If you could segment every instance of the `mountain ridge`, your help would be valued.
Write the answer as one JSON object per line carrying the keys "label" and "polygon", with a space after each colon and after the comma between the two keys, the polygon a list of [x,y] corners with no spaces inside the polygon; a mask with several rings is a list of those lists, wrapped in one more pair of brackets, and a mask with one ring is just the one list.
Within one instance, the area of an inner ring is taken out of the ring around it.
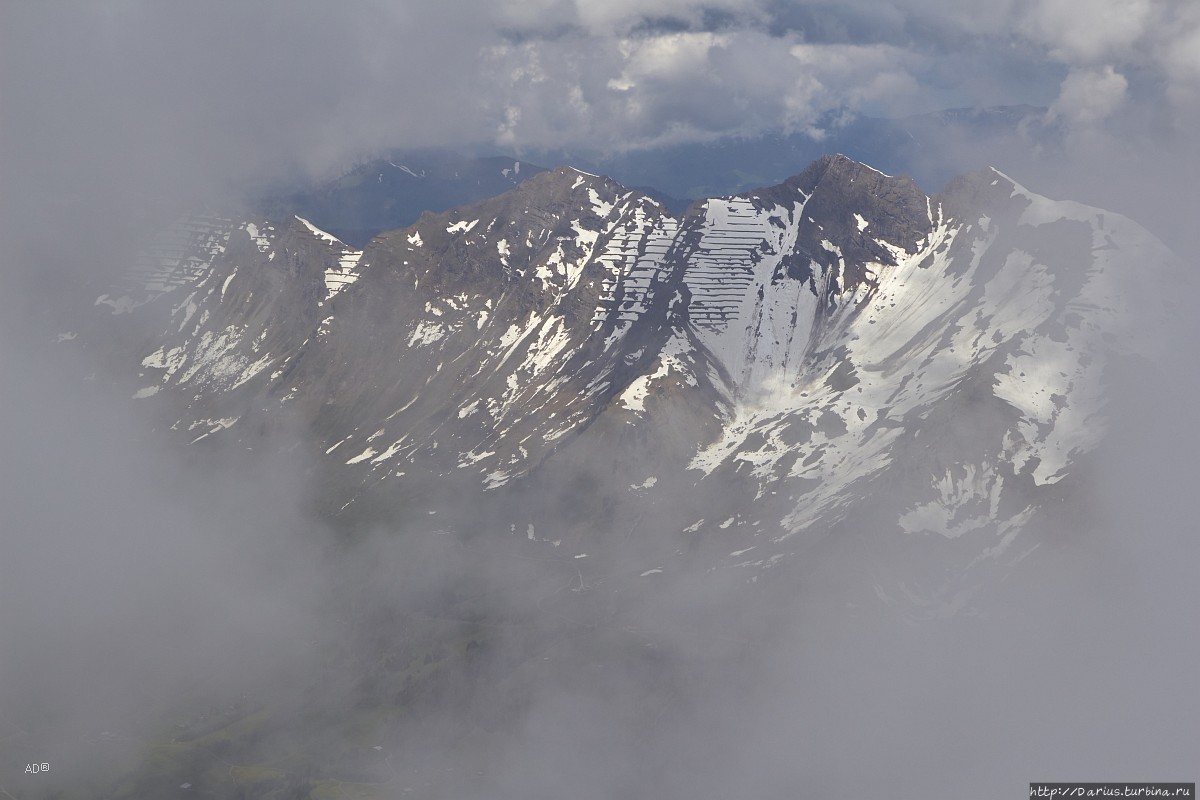
{"label": "mountain ridge", "polygon": [[[690,540],[751,557],[712,556],[711,566],[767,570],[850,520],[870,518],[881,540],[934,536],[958,555],[954,579],[928,589],[930,608],[950,602],[984,562],[1009,562],[1011,545],[1078,460],[1100,442],[1104,367],[1116,331],[1128,352],[1149,354],[1156,334],[1142,316],[1155,294],[1129,268],[1135,257],[1176,269],[1167,251],[1126,218],[1034,195],[993,169],[966,176],[928,197],[913,183],[833,154],[773,188],[699,201],[677,218],[652,198],[567,166],[537,174],[511,191],[476,204],[422,215],[412,226],[378,235],[359,252],[301,219],[193,224],[191,252],[142,293],[97,299],[108,320],[141,317],[157,332],[141,354],[139,399],[169,395],[174,428],[194,444],[226,440],[252,447],[284,417],[313,443],[321,508],[337,517],[438,522],[446,528],[531,529],[534,540],[572,544],[598,561],[602,532],[653,515],[664,529],[649,550],[667,553]],[[657,497],[674,497],[675,512],[663,512]],[[872,485],[893,487],[875,499]]]}

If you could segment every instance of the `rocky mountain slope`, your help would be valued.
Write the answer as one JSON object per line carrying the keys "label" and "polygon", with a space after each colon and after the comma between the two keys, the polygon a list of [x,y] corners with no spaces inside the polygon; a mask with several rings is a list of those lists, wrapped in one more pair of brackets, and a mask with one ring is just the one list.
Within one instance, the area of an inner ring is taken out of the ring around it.
{"label": "rocky mountain slope", "polygon": [[421,218],[356,250],[303,219],[191,218],[167,230],[120,286],[97,298],[90,331],[75,341],[120,341],[139,403],[154,405],[184,447],[271,447],[273,430],[299,430],[312,451],[315,504],[328,516],[464,534],[488,533],[578,561],[581,585],[597,574],[638,585],[678,570],[733,569],[753,581],[832,539],[863,541],[868,551],[911,550],[916,573],[864,579],[877,597],[920,617],[960,611],[987,571],[1022,559],[1038,544],[1022,533],[1063,496],[1075,470],[1105,435],[1105,371],[1114,359],[1153,355],[1163,333],[1155,326],[1179,267],[1162,245],[1126,217],[1034,195],[995,170],[962,176],[936,195],[841,156],[825,156],[779,186],[695,203],[677,218],[653,199],[603,178],[564,167],[536,175],[502,196]]}

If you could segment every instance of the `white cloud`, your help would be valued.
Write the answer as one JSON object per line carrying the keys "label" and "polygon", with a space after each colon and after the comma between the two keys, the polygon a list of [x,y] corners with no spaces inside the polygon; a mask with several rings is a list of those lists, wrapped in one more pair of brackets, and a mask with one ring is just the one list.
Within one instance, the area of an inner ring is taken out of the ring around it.
{"label": "white cloud", "polygon": [[1086,69],[1073,69],[1062,83],[1060,95],[1050,110],[1050,118],[1063,119],[1074,125],[1091,125],[1104,120],[1114,113],[1125,99],[1129,81],[1109,64],[1100,70]]}
{"label": "white cloud", "polygon": [[589,31],[598,34],[627,32],[648,17],[678,19],[692,25],[702,24],[705,12],[719,11],[748,18],[762,19],[764,15],[755,0],[658,0],[652,5],[640,0],[608,0],[602,3],[591,0],[574,0],[575,12],[580,23]]}
{"label": "white cloud", "polygon": [[729,46],[729,37],[706,32],[692,33],[681,33],[631,39],[627,38],[618,41],[617,46],[625,63],[620,75],[609,80],[606,85],[617,91],[629,91],[648,81],[680,81],[702,77],[710,68],[710,53],[715,48],[724,48]]}
{"label": "white cloud", "polygon": [[1125,53],[1145,34],[1153,16],[1150,0],[1091,0],[1082,4],[1076,0],[1039,0],[1028,9],[1019,28],[1033,41],[1047,46],[1052,57],[1069,64],[1092,63]]}
{"label": "white cloud", "polygon": [[697,29],[704,26],[706,14],[718,13],[741,20],[744,25],[748,23],[764,23],[769,18],[760,0],[658,0],[652,5],[640,0],[608,0],[602,3],[591,0],[502,0],[495,4],[493,13],[500,24],[527,31],[558,31],[569,28],[588,36],[608,37],[628,35],[648,23],[669,20]]}
{"label": "white cloud", "polygon": [[497,144],[506,147],[510,147],[514,145],[516,141],[515,129],[521,118],[521,113],[520,109],[514,106],[507,106],[504,110],[504,122],[497,127],[496,138]]}
{"label": "white cloud", "polygon": [[[775,36],[754,30],[659,33],[634,36],[557,36],[489,49],[491,95],[504,100],[495,113],[514,103],[523,110],[519,120],[504,122],[504,142],[518,146],[552,146],[566,141],[607,150],[646,146],[689,138],[702,139],[731,134],[751,135],[770,129],[807,130],[826,109],[845,106],[901,110],[920,90],[914,71],[924,63],[923,58],[890,45],[841,45],[804,43],[797,35]],[[538,66],[555,63],[553,71]]]}
{"label": "white cloud", "polygon": [[[173,13],[148,0],[127,0],[112,7],[81,2],[15,6],[7,13],[0,76],[13,111],[3,120],[51,162],[62,152],[131,151],[116,173],[138,170],[168,186],[212,178],[223,170],[236,177],[294,162],[319,173],[383,146],[457,145],[489,140],[505,148],[540,146],[607,149],[809,128],[821,114],[838,107],[898,116],[952,106],[1055,102],[1057,115],[1077,127],[1110,124],[1120,106],[1163,111],[1180,126],[1200,104],[1200,3],[1195,0],[888,0],[663,0],[653,5],[633,0],[466,0],[452,8],[423,0],[400,4],[377,0],[337,8],[301,3],[308,13],[278,13],[271,3],[248,10],[228,1]],[[54,32],[78,58],[65,62],[38,44]],[[90,120],[86,130],[68,123],[77,112]],[[1066,74],[1056,100],[1053,86]]]}
{"label": "white cloud", "polygon": [[827,91],[813,95],[812,102],[818,105],[817,112],[840,105],[855,107],[871,105],[897,111],[910,103],[919,84],[910,72],[924,63],[923,57],[895,46],[883,44],[856,45],[852,44],[796,44],[789,49],[790,55],[803,66],[805,74],[819,79]]}
{"label": "white cloud", "polygon": [[[1081,6],[1073,0],[1039,0],[1027,8],[1016,29],[1033,43],[1045,47],[1047,56],[1069,67],[1050,117],[1068,122],[1078,133],[1091,126],[1097,135],[1105,133],[1099,129],[1125,101],[1137,103],[1142,114],[1149,116],[1167,110],[1178,132],[1200,122],[1200,4],[1187,0],[1102,0]],[[1126,76],[1136,72],[1151,80],[1142,82],[1135,95]]]}
{"label": "white cloud", "polygon": [[1177,109],[1185,112],[1184,124],[1191,126],[1200,123],[1200,46],[1200,4],[1193,3],[1179,9],[1169,21],[1169,34],[1165,43],[1156,50],[1160,55],[1168,82],[1167,96]]}

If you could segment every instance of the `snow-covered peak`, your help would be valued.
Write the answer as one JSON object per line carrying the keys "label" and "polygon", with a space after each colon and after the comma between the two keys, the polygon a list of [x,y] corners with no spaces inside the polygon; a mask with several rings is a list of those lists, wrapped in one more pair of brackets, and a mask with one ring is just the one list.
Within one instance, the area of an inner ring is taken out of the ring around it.
{"label": "snow-covered peak", "polygon": [[[569,167],[543,172],[491,200],[425,215],[412,227],[381,234],[360,252],[299,216],[282,226],[260,219],[208,221],[169,235],[139,287],[116,288],[96,301],[107,319],[153,318],[162,336],[136,358],[139,399],[150,404],[176,394],[184,411],[175,426],[199,446],[268,426],[281,408],[312,432],[338,512],[354,502],[419,506],[449,492],[505,515],[510,491],[568,498],[599,475],[628,473],[629,491],[596,503],[650,514],[654,496],[672,491],[672,511],[652,510],[661,527],[738,555],[736,565],[768,569],[828,533],[853,524],[887,536],[949,541],[972,573],[1024,553],[1021,531],[1104,436],[1103,380],[1113,352],[1151,354],[1179,273],[1164,247],[1125,217],[1036,195],[993,169],[961,177],[931,198],[904,177],[891,177],[842,156],[827,156],[776,187],[698,202],[678,219],[640,193]],[[602,558],[591,541],[588,562]]]}

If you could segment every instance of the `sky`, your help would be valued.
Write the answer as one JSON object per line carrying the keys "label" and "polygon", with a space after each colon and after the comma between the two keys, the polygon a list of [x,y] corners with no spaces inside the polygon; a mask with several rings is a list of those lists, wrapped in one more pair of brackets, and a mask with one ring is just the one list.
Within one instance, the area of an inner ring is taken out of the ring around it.
{"label": "sky", "polygon": [[[334,8],[318,3],[212,3],[190,6],[114,0],[110,2],[7,3],[4,8],[5,145],[28,159],[71,161],[129,147],[139,154],[137,168],[168,180],[194,164],[226,180],[291,163],[318,172],[376,147],[492,142],[497,148],[574,147],[611,150],[722,136],[812,129],[824,111],[840,108],[893,117],[957,107],[1026,103],[1045,106],[1078,137],[1104,137],[1121,118],[1144,117],[1143,133],[1182,133],[1195,121],[1200,82],[1200,10],[1186,0],[1028,0],[785,2],[778,0],[670,0],[655,3],[516,0],[453,3],[359,1]],[[112,167],[131,168],[120,157]]]}
{"label": "sky", "polygon": [[579,0],[469,0],[453,4],[367,0],[335,6],[312,2],[164,4],[144,0],[64,1],[51,3],[6,2],[0,10],[0,164],[7,233],[27,235],[52,219],[105,228],[140,224],[132,215],[209,203],[222,205],[270,183],[300,176],[329,176],[384,147],[466,146],[518,155],[525,151],[613,153],[681,142],[796,131],[821,139],[823,115],[836,108],[886,117],[954,108],[1026,103],[1043,107],[1072,145],[1055,163],[1021,163],[1025,142],[977,155],[978,168],[993,163],[1053,197],[1076,197],[1129,214],[1170,219],[1155,232],[1192,229],[1176,201],[1199,176],[1191,133],[1200,123],[1200,7],[1185,0],[851,0],[847,2],[744,0],[592,3]]}
{"label": "sky", "polygon": [[[0,700],[69,717],[83,704],[134,705],[146,675],[194,671],[224,689],[237,683],[221,669],[269,674],[291,658],[320,613],[314,550],[294,543],[312,524],[300,515],[304,477],[294,463],[256,464],[221,478],[177,462],[120,401],[97,386],[82,392],[75,377],[91,368],[28,341],[44,317],[88,296],[130,258],[142,231],[186,209],[235,206],[262,185],[300,175],[327,176],[384,147],[460,146],[515,154],[539,148],[607,152],[796,131],[819,139],[831,109],[897,117],[951,108],[1025,103],[1044,107],[1070,146],[1057,162],[1021,161],[1019,139],[998,166],[1052,197],[1079,197],[1143,220],[1183,255],[1196,239],[1194,188],[1200,180],[1200,4],[1184,0],[845,0],[839,2],[558,0],[165,3],[148,0],[7,2],[0,7],[0,364],[4,372],[0,496],[6,515],[0,537]],[[1044,611],[1054,594],[1039,595],[985,646],[930,672],[904,665],[918,646],[906,641],[887,651],[898,671],[870,665],[870,694],[886,717],[925,712],[953,723],[936,740],[951,747],[975,714],[1000,717],[1007,745],[1025,749],[1022,713],[1042,705],[1074,714],[1089,708],[1085,690],[1070,683],[1115,636],[1150,648],[1179,633],[1196,598],[1188,562],[1172,557],[1196,545],[1179,542],[1181,497],[1195,471],[1184,448],[1196,431],[1172,429],[1170,420],[1189,419],[1193,384],[1184,368],[1169,415],[1138,398],[1138,424],[1121,432],[1135,459],[1110,465],[1107,489],[1143,497],[1118,516],[1100,576],[1078,567],[1068,575],[1072,605],[1032,631],[1017,628]],[[1137,652],[1126,651],[1092,681],[1105,692],[1136,687],[1119,705],[1123,723],[1152,725],[1179,703],[1146,687],[1147,678],[1185,686],[1185,664],[1144,667]],[[1063,634],[1086,642],[1054,670],[1055,685],[1071,685],[1069,702],[1057,697],[1030,660],[1008,673],[987,659],[1031,642],[1051,650]],[[843,660],[879,644],[868,632],[837,650],[838,632],[823,633],[834,649],[799,665],[849,697],[861,687],[845,675]],[[745,773],[769,780],[792,755],[772,735],[795,723],[781,718],[755,736]],[[1187,728],[1181,714],[1142,753],[1153,767],[1185,763],[1169,734]],[[1109,600],[1113,629],[1081,608],[1109,595],[1102,583],[1129,573],[1125,606]],[[768,659],[765,688],[789,685],[798,656],[784,645]],[[784,716],[778,697],[760,688],[753,711]],[[1169,531],[1135,553],[1124,535],[1158,528]],[[1024,701],[1014,706],[974,675],[994,680]],[[851,758],[824,743],[817,751],[849,771]],[[888,704],[889,690],[907,676],[915,692]],[[145,658],[139,670],[127,670],[128,646]],[[806,695],[830,719],[850,722]],[[1115,748],[1127,742],[1110,730],[1104,740]],[[1077,716],[1069,729],[1086,731],[1089,719]],[[1076,613],[1088,623],[1081,632],[1069,624]],[[919,741],[901,754],[923,758]],[[1045,728],[1031,741],[1054,744]],[[232,664],[208,657],[239,652]],[[876,733],[877,752],[894,741]],[[1065,568],[1069,552],[1049,561]]]}

